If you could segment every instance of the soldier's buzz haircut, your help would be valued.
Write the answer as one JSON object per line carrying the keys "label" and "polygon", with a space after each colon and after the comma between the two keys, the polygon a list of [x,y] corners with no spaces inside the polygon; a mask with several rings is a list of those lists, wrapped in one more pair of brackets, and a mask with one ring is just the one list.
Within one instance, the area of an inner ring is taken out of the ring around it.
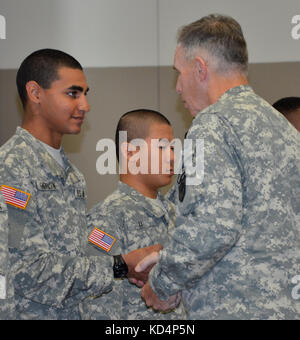
{"label": "soldier's buzz haircut", "polygon": [[24,108],[25,108],[27,102],[27,98],[26,85],[29,81],[36,81],[41,87],[45,89],[49,89],[54,81],[59,79],[58,72],[59,67],[68,67],[74,69],[78,69],[82,70],[82,66],[80,64],[75,58],[68,54],[64,52],[58,50],[52,49],[42,49],[32,53],[27,57],[25,59],[20,66],[19,71],[18,69],[16,80],[18,92]]}
{"label": "soldier's buzz haircut", "polygon": [[245,74],[248,72],[248,54],[246,41],[245,41],[241,27],[238,22],[231,17],[217,14],[212,14],[201,18],[201,19],[183,27],[178,31],[177,43],[182,46],[185,51],[186,58],[193,58],[196,50],[200,48],[206,50],[211,56],[216,57],[219,62],[219,66],[218,71],[223,72],[227,72],[229,68],[234,68]]}
{"label": "soldier's buzz haircut", "polygon": [[295,111],[299,109],[300,109],[300,97],[284,97],[277,101],[273,104],[273,107],[284,115],[286,116]]}
{"label": "soldier's buzz haircut", "polygon": [[157,123],[166,124],[171,126],[170,122],[164,115],[157,111],[148,109],[137,109],[125,113],[121,117],[119,121],[117,126],[115,138],[116,151],[118,162],[119,160],[119,135],[120,131],[125,131],[127,134],[127,142],[131,141],[138,138],[145,139],[148,137],[149,129],[153,123]]}

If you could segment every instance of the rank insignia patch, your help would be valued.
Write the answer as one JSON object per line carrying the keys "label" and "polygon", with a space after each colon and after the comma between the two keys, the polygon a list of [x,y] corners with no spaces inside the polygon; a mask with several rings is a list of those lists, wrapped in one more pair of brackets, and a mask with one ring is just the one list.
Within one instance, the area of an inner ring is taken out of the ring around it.
{"label": "rank insignia patch", "polygon": [[88,239],[89,241],[90,242],[96,245],[101,248],[107,252],[109,252],[111,249],[116,240],[117,239],[113,237],[104,232],[99,229],[95,227],[90,235]]}
{"label": "rank insignia patch", "polygon": [[23,191],[6,185],[2,185],[1,187],[1,191],[4,198],[5,198],[6,204],[9,204],[21,209],[25,210],[31,196],[32,195]]}

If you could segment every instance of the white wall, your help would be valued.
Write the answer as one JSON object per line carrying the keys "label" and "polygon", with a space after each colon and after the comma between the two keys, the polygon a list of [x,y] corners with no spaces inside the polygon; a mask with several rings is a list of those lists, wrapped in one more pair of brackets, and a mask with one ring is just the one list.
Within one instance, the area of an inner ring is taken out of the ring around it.
{"label": "white wall", "polygon": [[241,25],[248,45],[249,55],[249,62],[254,63],[279,62],[300,61],[300,40],[293,40],[291,32],[294,25],[291,23],[292,17],[300,13],[300,0],[294,0],[228,0],[159,0],[160,26],[159,34],[160,38],[160,63],[163,65],[169,65],[176,45],[175,33],[180,26],[187,24],[209,14],[214,13],[224,14],[234,17]]}
{"label": "white wall", "polygon": [[0,40],[0,68],[17,68],[26,55],[37,49],[47,47],[60,49],[72,54],[86,67],[133,66],[157,65],[157,0],[23,0],[0,0],[0,14],[5,16],[7,25],[6,40]]}
{"label": "white wall", "polygon": [[111,0],[0,0],[0,14],[6,18],[6,40],[0,40],[0,69],[17,68],[26,55],[39,48],[49,47],[61,49],[72,54],[86,67],[113,67],[171,65],[173,61],[173,55],[176,42],[176,33],[178,28],[207,14],[215,12],[230,15],[237,19],[242,26],[249,48],[250,63],[300,61],[300,40],[292,39],[291,32],[294,25],[291,23],[292,17],[300,13],[299,0],[287,0],[283,1],[265,0]]}

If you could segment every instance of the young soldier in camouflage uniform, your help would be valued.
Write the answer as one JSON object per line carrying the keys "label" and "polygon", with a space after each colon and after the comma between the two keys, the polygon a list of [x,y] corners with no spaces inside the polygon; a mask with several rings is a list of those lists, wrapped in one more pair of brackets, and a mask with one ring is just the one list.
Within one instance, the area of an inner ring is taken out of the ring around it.
{"label": "young soldier in camouflage uniform", "polygon": [[[300,301],[293,298],[292,294],[296,275],[300,275],[300,135],[279,112],[254,93],[247,80],[247,48],[240,26],[236,21],[229,17],[210,15],[181,29],[175,56],[174,68],[178,71],[176,90],[191,113],[195,117],[186,138],[194,140],[204,140],[204,175],[201,182],[194,185],[185,185],[193,176],[180,176],[177,185],[177,205],[178,213],[172,241],[159,255],[158,263],[150,273],[148,283],[143,287],[142,294],[148,305],[156,309],[162,309],[159,298],[163,299],[182,290],[184,303],[190,319],[300,319]],[[190,156],[197,160],[198,155],[195,148]]]}
{"label": "young soldier in camouflage uniform", "polygon": [[[117,158],[119,159],[119,132],[124,130],[127,134],[127,141],[120,145],[122,153],[121,167],[131,162],[135,154],[134,152],[126,151],[126,144],[139,137],[147,142],[146,152],[141,150],[148,156],[148,170],[146,174],[132,174],[128,168],[128,174],[121,174],[117,190],[93,208],[89,213],[89,222],[91,230],[96,227],[116,238],[116,242],[109,251],[101,249],[101,245],[90,245],[89,255],[95,255],[100,252],[110,256],[159,243],[164,246],[168,243],[170,234],[174,226],[175,212],[174,205],[163,197],[158,191],[161,187],[170,184],[173,173],[174,161],[173,150],[169,143],[174,139],[173,130],[168,120],[158,112],[150,110],[134,110],[122,116],[117,127],[116,136]],[[186,319],[186,314],[182,305],[168,314],[158,313],[147,307],[140,297],[140,289],[126,280],[116,283],[112,292],[99,298],[87,299],[81,308],[85,319],[129,319],[133,320],[162,319]],[[154,155],[160,153],[160,166],[158,173],[151,173],[151,151]],[[157,139],[161,145],[151,146],[151,141]],[[166,171],[162,171],[162,162],[164,162]]]}
{"label": "young soldier in camouflage uniform", "polygon": [[[14,283],[17,319],[80,319],[79,304],[86,297],[103,293],[111,289],[113,282],[113,263],[110,258],[88,257],[85,254],[87,243],[86,196],[86,184],[83,176],[75,166],[68,161],[61,146],[63,134],[78,134],[89,107],[86,97],[88,87],[81,65],[72,57],[61,51],[47,49],[34,52],[24,60],[17,73],[18,90],[25,110],[22,128],[18,127],[16,133],[0,150],[0,186],[8,207],[9,230],[10,271],[14,276]],[[130,259],[126,257],[130,271]]]}

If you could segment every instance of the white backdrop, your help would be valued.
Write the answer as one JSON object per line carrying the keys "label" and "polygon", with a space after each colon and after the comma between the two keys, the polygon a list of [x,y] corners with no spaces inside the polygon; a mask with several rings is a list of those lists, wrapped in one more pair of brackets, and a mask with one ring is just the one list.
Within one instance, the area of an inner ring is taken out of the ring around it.
{"label": "white backdrop", "polygon": [[271,0],[128,0],[0,0],[0,14],[6,18],[6,40],[0,40],[0,69],[16,69],[27,54],[39,48],[49,47],[61,49],[72,54],[81,61],[84,67],[123,67],[167,65],[172,65],[177,29],[181,26],[210,13],[218,13],[230,15],[237,19],[242,26],[249,48],[250,63],[300,61],[300,40],[293,39],[291,33],[294,26],[292,22],[293,17],[300,14],[300,5],[299,0],[287,0],[283,1]]}

